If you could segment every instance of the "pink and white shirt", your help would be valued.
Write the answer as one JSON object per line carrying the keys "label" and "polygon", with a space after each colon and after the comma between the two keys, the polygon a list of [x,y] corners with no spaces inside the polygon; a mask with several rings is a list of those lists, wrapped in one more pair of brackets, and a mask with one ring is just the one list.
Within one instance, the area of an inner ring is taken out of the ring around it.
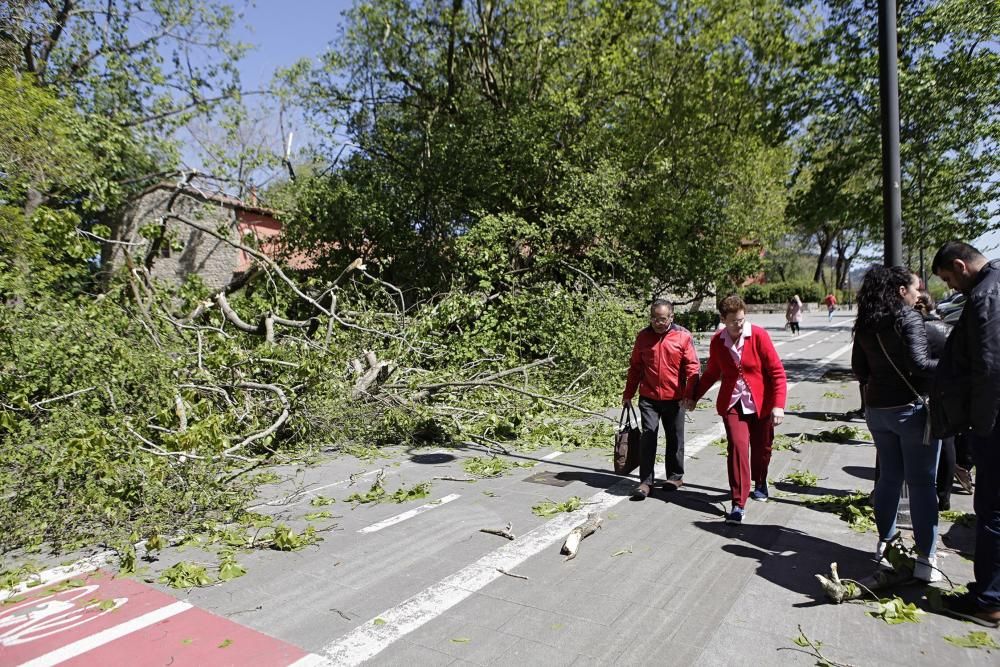
{"label": "pink and white shirt", "polygon": [[752,395],[743,375],[741,362],[745,341],[751,337],[751,326],[750,322],[744,322],[742,333],[734,342],[730,337],[728,330],[723,330],[721,337],[723,343],[732,356],[739,370],[739,374],[728,404],[730,408],[738,404],[741,414],[756,415],[757,411]]}

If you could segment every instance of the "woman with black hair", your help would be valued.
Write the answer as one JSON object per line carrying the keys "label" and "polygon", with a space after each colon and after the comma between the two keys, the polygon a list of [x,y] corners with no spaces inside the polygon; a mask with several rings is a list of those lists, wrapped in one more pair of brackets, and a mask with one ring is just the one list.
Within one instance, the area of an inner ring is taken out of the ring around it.
{"label": "woman with black hair", "polygon": [[868,270],[857,296],[858,315],[855,323],[852,368],[860,383],[866,384],[866,420],[875,442],[880,469],[873,496],[876,524],[880,535],[875,557],[880,563],[887,544],[896,534],[896,518],[903,481],[909,486],[911,515],[918,556],[914,569],[914,577],[929,582],[942,580],[936,565],[938,512],[935,482],[941,441],[930,437],[927,412],[923,398],[937,362],[929,354],[927,335],[922,317],[913,308],[919,296],[919,278],[904,267],[879,267]]}

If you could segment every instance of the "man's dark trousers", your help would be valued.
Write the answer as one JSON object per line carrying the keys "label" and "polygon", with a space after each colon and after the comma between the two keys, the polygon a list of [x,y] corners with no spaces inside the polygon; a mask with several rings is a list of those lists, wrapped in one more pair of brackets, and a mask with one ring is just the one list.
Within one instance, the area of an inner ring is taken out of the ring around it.
{"label": "man's dark trousers", "polygon": [[986,438],[971,433],[968,437],[973,449],[976,467],[974,499],[974,509],[976,516],[976,542],[974,560],[975,590],[977,605],[987,610],[1000,610],[1000,423]]}
{"label": "man's dark trousers", "polygon": [[665,463],[667,480],[680,480],[684,475],[684,412],[678,400],[655,400],[640,396],[638,404],[642,426],[639,474],[641,483],[653,484],[659,422],[663,422],[666,444],[666,452]]}

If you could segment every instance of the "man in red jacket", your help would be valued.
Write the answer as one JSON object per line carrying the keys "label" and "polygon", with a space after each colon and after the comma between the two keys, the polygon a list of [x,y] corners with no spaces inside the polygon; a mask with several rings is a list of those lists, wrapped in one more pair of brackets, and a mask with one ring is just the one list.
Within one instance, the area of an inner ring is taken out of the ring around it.
{"label": "man in red jacket", "polygon": [[681,403],[692,390],[700,370],[700,365],[690,332],[673,322],[673,305],[668,300],[656,299],[650,307],[650,325],[638,334],[632,351],[626,385],[623,395],[623,406],[629,406],[637,388],[640,394],[639,405],[642,427],[639,474],[640,482],[633,493],[632,500],[644,500],[651,492],[654,480],[654,469],[659,421],[663,421],[666,443],[666,489],[676,491],[683,483],[684,461],[684,410]]}

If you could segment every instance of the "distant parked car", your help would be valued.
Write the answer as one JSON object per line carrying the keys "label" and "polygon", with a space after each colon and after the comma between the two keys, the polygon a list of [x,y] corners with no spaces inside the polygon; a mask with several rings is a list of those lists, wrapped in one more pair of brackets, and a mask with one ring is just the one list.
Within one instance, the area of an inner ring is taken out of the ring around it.
{"label": "distant parked car", "polygon": [[940,317],[947,323],[956,324],[961,315],[966,299],[965,295],[960,292],[955,292],[937,303],[937,311]]}

